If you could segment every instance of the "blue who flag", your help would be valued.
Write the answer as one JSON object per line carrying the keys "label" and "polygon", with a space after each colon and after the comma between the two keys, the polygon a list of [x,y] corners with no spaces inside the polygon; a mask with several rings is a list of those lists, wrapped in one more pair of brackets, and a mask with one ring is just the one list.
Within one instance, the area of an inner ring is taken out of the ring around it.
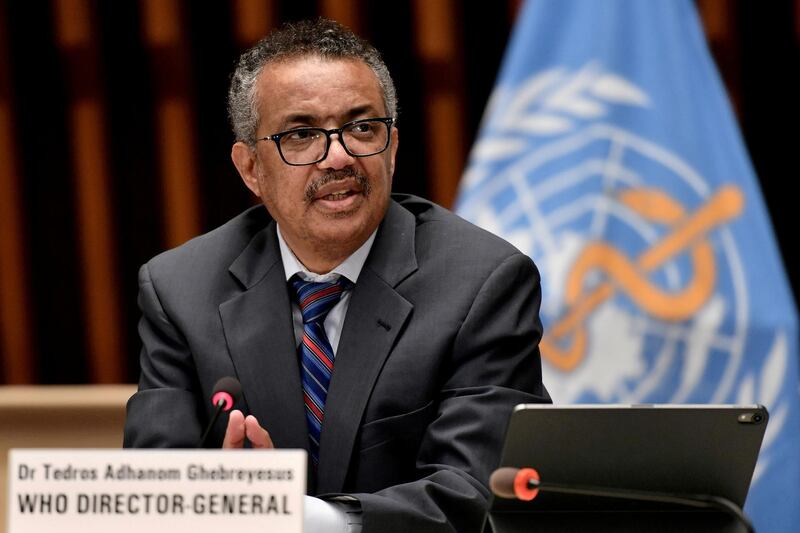
{"label": "blue who flag", "polygon": [[745,509],[761,532],[797,530],[800,523],[800,410],[798,406],[798,344],[797,315],[758,185],[702,32],[693,4],[687,0],[539,0],[526,3],[521,11],[459,191],[456,208],[460,215],[509,240],[538,263],[543,279],[542,315],[546,333],[541,345],[546,385],[557,403],[761,403],[769,407],[770,419]]}

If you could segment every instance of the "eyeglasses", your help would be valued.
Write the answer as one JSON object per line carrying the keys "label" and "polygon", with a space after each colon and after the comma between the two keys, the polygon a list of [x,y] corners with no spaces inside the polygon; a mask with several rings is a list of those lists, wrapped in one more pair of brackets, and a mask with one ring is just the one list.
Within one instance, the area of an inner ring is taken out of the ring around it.
{"label": "eyeglasses", "polygon": [[355,157],[365,157],[378,154],[386,150],[390,142],[390,130],[395,121],[395,118],[369,118],[348,122],[339,128],[331,129],[303,127],[281,132],[258,139],[256,141],[270,140],[276,143],[280,156],[286,164],[294,166],[310,165],[323,160],[327,157],[331,142],[331,135],[337,134],[340,143],[348,155]]}

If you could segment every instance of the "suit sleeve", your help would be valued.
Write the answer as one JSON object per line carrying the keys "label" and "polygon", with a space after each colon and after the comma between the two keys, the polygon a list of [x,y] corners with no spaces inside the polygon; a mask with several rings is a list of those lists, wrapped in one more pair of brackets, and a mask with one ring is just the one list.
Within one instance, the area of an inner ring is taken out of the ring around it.
{"label": "suit sleeve", "polygon": [[199,389],[192,355],[183,336],[173,324],[163,307],[151,278],[148,266],[144,264],[139,271],[139,294],[138,301],[142,314],[138,327],[142,345],[140,357],[141,372],[138,392],[128,400],[124,439],[124,447],[182,448],[196,448],[200,441],[202,428],[199,418],[198,393]]}
{"label": "suit sleeve", "polygon": [[507,423],[514,406],[520,403],[550,403],[550,398],[542,383],[540,354],[538,346],[542,333],[539,311],[541,296],[539,274],[531,260],[520,253],[506,258],[485,280],[456,336],[440,394],[437,415],[427,429],[417,458],[417,470],[421,477],[416,481],[391,487],[372,494],[356,494],[363,509],[363,532],[476,531],[480,529],[489,501],[488,478],[499,464]]}

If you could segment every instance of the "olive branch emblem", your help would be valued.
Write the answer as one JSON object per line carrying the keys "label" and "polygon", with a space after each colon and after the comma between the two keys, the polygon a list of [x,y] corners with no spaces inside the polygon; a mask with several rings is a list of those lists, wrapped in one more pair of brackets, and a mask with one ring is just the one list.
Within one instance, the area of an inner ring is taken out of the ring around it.
{"label": "olive branch emblem", "polygon": [[498,88],[492,95],[486,109],[483,129],[487,129],[490,134],[475,145],[472,156],[476,161],[487,163],[513,157],[528,147],[529,138],[533,136],[552,136],[566,133],[576,128],[579,123],[602,118],[609,114],[611,103],[642,107],[648,107],[651,101],[643,90],[631,82],[606,70],[595,61],[572,73],[562,67],[545,70],[533,76],[513,91],[508,88]]}

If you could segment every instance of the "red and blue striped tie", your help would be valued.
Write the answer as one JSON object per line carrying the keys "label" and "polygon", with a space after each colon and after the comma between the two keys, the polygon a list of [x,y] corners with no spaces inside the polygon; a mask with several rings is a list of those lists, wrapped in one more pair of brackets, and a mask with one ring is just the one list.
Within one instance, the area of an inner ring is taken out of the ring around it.
{"label": "red and blue striped tie", "polygon": [[303,338],[299,348],[301,363],[301,376],[303,387],[305,408],[308,425],[310,444],[309,452],[314,465],[318,465],[320,436],[324,414],[324,408],[334,363],[334,353],[324,329],[323,323],[328,313],[339,301],[343,291],[351,287],[352,283],[341,275],[337,282],[308,282],[295,277],[291,278],[290,282],[295,292],[303,319]]}

